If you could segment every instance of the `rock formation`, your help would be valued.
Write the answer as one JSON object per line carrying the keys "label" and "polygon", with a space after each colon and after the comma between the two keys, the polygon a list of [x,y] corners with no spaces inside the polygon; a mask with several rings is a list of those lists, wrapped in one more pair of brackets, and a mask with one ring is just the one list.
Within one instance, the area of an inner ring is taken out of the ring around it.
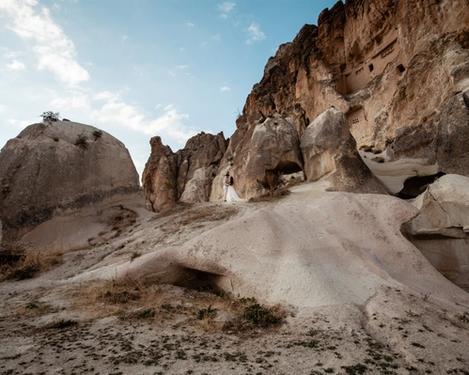
{"label": "rock formation", "polygon": [[226,149],[226,142],[222,133],[215,135],[207,134],[202,132],[188,140],[184,148],[174,153],[170,147],[163,145],[160,137],[151,138],[151,154],[144,171],[142,180],[146,198],[153,210],[159,212],[168,210],[175,206],[178,201],[190,203],[204,202],[209,200],[213,179]]}
{"label": "rock formation", "polygon": [[338,192],[323,192],[326,183],[322,181],[293,188],[292,194],[278,202],[267,207],[258,207],[190,239],[182,245],[172,246],[162,245],[133,261],[103,266],[78,277],[77,281],[96,278],[138,278],[149,282],[181,284],[191,274],[202,273],[214,286],[234,295],[254,297],[266,303],[280,303],[304,308],[353,303],[362,304],[383,286],[407,287],[444,298],[465,299],[467,295],[442,276],[400,232],[400,225],[415,216],[417,210],[411,203],[392,196],[377,194],[357,194]]}
{"label": "rock formation", "polygon": [[445,175],[429,186],[427,190],[417,198],[415,203],[420,211],[413,219],[403,227],[412,241],[441,273],[460,286],[469,291],[469,177],[454,175]]}
{"label": "rock formation", "polygon": [[142,182],[146,199],[152,209],[156,211],[165,211],[174,207],[177,201],[177,187],[176,183],[178,167],[177,162],[177,157],[172,151],[170,147],[163,145],[161,138],[157,136],[152,138],[150,142],[151,146],[151,154],[143,173]]}
{"label": "rock formation", "polygon": [[356,143],[346,126],[344,114],[333,107],[318,116],[305,130],[301,139],[301,149],[305,163],[304,170],[308,181],[313,181],[317,180],[324,176],[331,174],[328,178],[332,183],[333,187],[340,190],[355,191],[370,191],[383,192],[383,187],[375,178],[362,161],[356,147]]}
{"label": "rock formation", "polygon": [[16,240],[27,231],[52,217],[56,212],[91,205],[111,197],[133,193],[139,191],[138,175],[128,152],[123,144],[107,133],[90,126],[72,122],[57,121],[31,125],[21,132],[18,136],[7,143],[0,153],[0,217],[3,228],[3,242],[7,243]]}
{"label": "rock formation", "polygon": [[[443,1],[429,0],[349,0],[344,4],[340,0],[332,9],[321,12],[317,26],[305,25],[293,42],[282,45],[266,65],[263,78],[253,89],[247,100],[219,171],[219,177],[230,167],[235,176],[239,176],[237,188],[245,198],[262,193],[261,186],[254,192],[255,181],[263,178],[267,170],[259,170],[253,175],[248,173],[249,161],[246,155],[254,149],[253,134],[256,128],[267,119],[277,116],[286,120],[296,129],[299,138],[314,119],[332,106],[345,113],[345,123],[356,142],[356,147],[367,165],[385,184],[390,192],[397,193],[403,188],[404,181],[410,177],[435,175],[440,172],[469,175],[469,149],[465,146],[469,137],[468,89],[469,85],[469,14],[466,0]],[[211,195],[214,200],[219,199],[219,190],[214,190]],[[305,158],[304,163],[309,168],[313,164]],[[280,174],[290,172],[279,169]]]}

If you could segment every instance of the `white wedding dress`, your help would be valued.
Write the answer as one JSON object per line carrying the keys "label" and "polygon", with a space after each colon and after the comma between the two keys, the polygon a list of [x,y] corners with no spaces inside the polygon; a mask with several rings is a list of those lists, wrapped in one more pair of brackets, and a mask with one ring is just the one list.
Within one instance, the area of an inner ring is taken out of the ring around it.
{"label": "white wedding dress", "polygon": [[236,192],[233,186],[229,185],[227,186],[225,185],[226,192],[225,193],[225,198],[226,202],[240,202],[241,200],[241,199]]}

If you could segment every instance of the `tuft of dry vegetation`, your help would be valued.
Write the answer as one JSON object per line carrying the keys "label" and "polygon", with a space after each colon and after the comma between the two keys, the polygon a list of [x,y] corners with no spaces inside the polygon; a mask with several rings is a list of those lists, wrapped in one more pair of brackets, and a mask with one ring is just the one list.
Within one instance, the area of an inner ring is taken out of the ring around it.
{"label": "tuft of dry vegetation", "polygon": [[94,142],[95,141],[96,141],[102,137],[103,133],[101,130],[97,130],[93,131]]}
{"label": "tuft of dry vegetation", "polygon": [[79,134],[77,138],[74,144],[75,144],[75,146],[79,147],[84,150],[86,150],[88,147],[88,140],[86,136],[82,134]]}
{"label": "tuft of dry vegetation", "polygon": [[277,201],[287,196],[291,193],[289,189],[287,188],[281,188],[260,196],[249,199],[249,202],[270,202]]}
{"label": "tuft of dry vegetation", "polygon": [[[281,306],[264,306],[252,298],[235,299],[227,293],[220,293],[209,289],[199,290],[167,285],[147,285],[137,280],[126,278],[127,279],[93,282],[88,287],[77,291],[75,304],[78,309],[84,307],[96,317],[117,316],[121,321],[144,320],[149,320],[157,322],[166,321],[173,321],[205,331],[223,331],[227,333],[238,334],[253,332],[260,333],[264,330],[280,326],[285,320],[287,313]],[[176,300],[174,294],[179,296]]]}
{"label": "tuft of dry vegetation", "polygon": [[75,327],[78,325],[78,322],[74,320],[66,319],[62,319],[57,321],[52,322],[45,327],[45,328],[50,329],[62,330],[70,328]]}
{"label": "tuft of dry vegetation", "polygon": [[47,271],[56,266],[62,263],[62,258],[63,254],[60,252],[38,251],[27,251],[20,255],[19,255],[17,260],[8,264],[5,264],[0,267],[0,281],[9,280],[22,280],[34,278],[36,276],[40,273]]}
{"label": "tuft of dry vegetation", "polygon": [[240,332],[253,330],[261,328],[263,329],[280,326],[285,321],[287,314],[285,310],[279,305],[273,306],[265,306],[260,304],[253,298],[243,298],[234,302],[235,308],[237,312],[236,318],[225,323],[222,329],[227,332]]}
{"label": "tuft of dry vegetation", "polygon": [[211,319],[217,316],[217,309],[212,308],[212,306],[211,305],[206,308],[200,309],[197,313],[197,318],[198,320]]}

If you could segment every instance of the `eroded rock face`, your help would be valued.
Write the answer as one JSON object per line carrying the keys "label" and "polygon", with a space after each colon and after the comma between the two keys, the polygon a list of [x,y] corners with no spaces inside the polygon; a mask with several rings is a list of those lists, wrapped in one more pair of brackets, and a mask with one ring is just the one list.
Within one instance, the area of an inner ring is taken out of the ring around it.
{"label": "eroded rock face", "polygon": [[151,154],[149,159],[146,164],[142,178],[142,182],[146,199],[149,204],[150,208],[157,212],[166,211],[174,207],[177,201],[177,174],[178,170],[177,157],[172,151],[170,147],[163,145],[160,137],[156,136],[150,140],[151,150]]}
{"label": "eroded rock face", "polygon": [[56,121],[51,123],[40,123],[29,126],[19,134],[17,138],[10,140],[0,152],[0,218],[3,225],[3,242],[13,242],[26,231],[49,219],[59,210],[78,208],[96,203],[111,197],[137,192],[139,188],[138,175],[128,152],[122,143],[110,135],[93,127],[77,123]]}
{"label": "eroded rock face", "polygon": [[[251,145],[253,132],[258,123],[277,114],[290,122],[301,137],[307,125],[332,105],[345,114],[345,121],[356,142],[356,146],[367,165],[386,185],[390,192],[399,193],[406,179],[416,175],[434,175],[439,172],[469,175],[468,148],[464,146],[468,139],[468,107],[467,90],[469,86],[469,14],[466,0],[443,1],[429,0],[350,0],[345,3],[338,2],[332,9],[321,12],[318,26],[305,25],[293,42],[281,46],[274,57],[268,61],[261,82],[255,85],[247,100],[226,154],[221,164],[220,175],[232,164],[241,176],[248,162],[245,156]],[[237,188],[242,192],[249,192],[252,181],[246,180]]]}
{"label": "eroded rock face", "polygon": [[153,210],[157,212],[166,211],[174,207],[178,201],[193,203],[208,201],[212,185],[212,181],[215,175],[226,148],[226,142],[222,132],[216,135],[208,134],[202,132],[187,141],[185,148],[174,153],[169,146],[163,145],[160,137],[155,137],[150,141],[152,149],[150,157],[146,165],[143,176],[143,184],[146,198]]}
{"label": "eroded rock face", "polygon": [[377,181],[363,162],[356,148],[356,144],[345,123],[345,117],[343,113],[332,107],[318,116],[305,130],[301,140],[301,149],[305,165],[304,169],[307,180],[314,181],[330,174],[329,179],[335,189],[355,191],[364,191],[371,190],[384,192],[384,190],[380,183]]}
{"label": "eroded rock face", "polygon": [[469,291],[469,177],[457,175],[445,175],[429,186],[427,190],[416,199],[416,204],[420,211],[417,216],[405,225],[405,230],[414,243],[432,263],[440,271],[447,277],[458,285]]}
{"label": "eroded rock face", "polygon": [[216,135],[201,133],[188,140],[184,148],[177,152],[179,168],[178,171],[178,197],[180,201],[192,203],[208,201],[210,196],[212,181],[216,174],[220,162],[226,150],[226,141],[222,132]]}
{"label": "eroded rock face", "polygon": [[234,178],[234,185],[245,198],[250,198],[258,195],[259,191],[263,189],[268,189],[277,185],[281,176],[285,174],[290,174],[302,171],[303,165],[298,134],[293,125],[287,120],[277,114],[272,117],[267,118],[263,122],[257,123],[252,132],[248,148],[244,150],[243,163],[239,164],[235,162],[231,163],[232,167],[223,171],[214,182],[212,190],[212,199],[220,200],[223,196],[222,183],[222,178],[229,169],[230,173]]}

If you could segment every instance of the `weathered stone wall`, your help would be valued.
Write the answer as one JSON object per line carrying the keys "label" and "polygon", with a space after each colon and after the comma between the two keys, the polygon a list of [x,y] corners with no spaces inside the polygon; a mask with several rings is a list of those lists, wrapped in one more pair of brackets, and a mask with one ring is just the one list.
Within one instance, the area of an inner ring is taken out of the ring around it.
{"label": "weathered stone wall", "polygon": [[174,153],[169,146],[164,146],[160,137],[151,138],[151,154],[144,171],[142,179],[145,195],[151,209],[158,212],[170,210],[179,202],[194,203],[208,201],[211,193],[212,183],[226,149],[226,141],[222,132],[216,135],[208,134],[202,132],[188,140],[184,148]]}
{"label": "weathered stone wall", "polygon": [[[239,183],[237,189],[246,198],[263,193],[262,187],[253,189],[254,181],[263,178],[264,170],[249,176],[247,155],[254,152],[252,138],[254,130],[268,118],[279,116],[291,123],[301,137],[306,127],[319,115],[332,106],[346,114],[346,125],[355,139],[357,148],[369,166],[394,194],[399,192],[407,178],[417,175],[427,175],[439,172],[469,174],[468,149],[464,150],[461,143],[467,141],[467,102],[463,98],[469,87],[469,0],[350,0],[344,3],[340,1],[331,9],[321,12],[318,26],[306,25],[292,42],[280,46],[275,56],[267,62],[262,80],[253,87],[237,124],[237,129],[231,140],[217,177],[230,169]],[[218,191],[212,191],[212,199],[219,199]]]}

